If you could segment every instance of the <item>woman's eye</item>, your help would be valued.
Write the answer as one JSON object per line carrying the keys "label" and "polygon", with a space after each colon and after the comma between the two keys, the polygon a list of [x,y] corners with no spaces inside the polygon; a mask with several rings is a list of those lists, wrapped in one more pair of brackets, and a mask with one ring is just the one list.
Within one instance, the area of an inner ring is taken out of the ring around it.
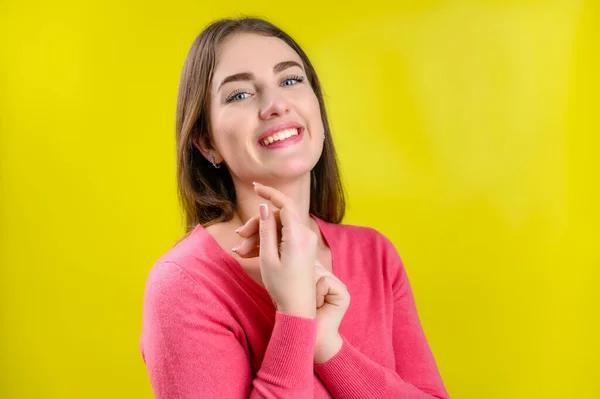
{"label": "woman's eye", "polygon": [[239,92],[231,95],[225,100],[228,102],[235,101],[239,101],[244,99],[248,97],[250,94],[246,92]]}
{"label": "woman's eye", "polygon": [[299,77],[294,77],[286,78],[282,83],[283,86],[289,86],[294,85],[303,81],[304,79],[303,77],[297,76]]}

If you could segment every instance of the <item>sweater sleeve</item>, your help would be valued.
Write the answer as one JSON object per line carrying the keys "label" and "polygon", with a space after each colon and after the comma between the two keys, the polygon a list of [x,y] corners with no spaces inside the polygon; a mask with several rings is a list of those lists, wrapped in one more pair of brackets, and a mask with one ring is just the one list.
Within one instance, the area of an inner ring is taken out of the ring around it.
{"label": "sweater sleeve", "polygon": [[228,314],[220,305],[211,299],[190,274],[175,263],[166,262],[155,265],[148,277],[145,290],[141,342],[142,355],[147,368],[151,386],[157,399],[228,398],[305,398],[314,396],[313,354],[316,337],[316,320],[277,312],[273,329],[260,370],[254,379],[249,358],[243,347],[228,326]]}
{"label": "sweater sleeve", "polygon": [[384,261],[387,262],[392,275],[393,299],[393,345],[395,357],[395,370],[387,368],[371,360],[353,346],[342,335],[343,343],[341,350],[326,363],[315,365],[315,370],[336,399],[378,398],[445,399],[449,398],[440,375],[420,322],[410,284],[402,262],[394,246],[387,238],[383,237],[385,245]]}

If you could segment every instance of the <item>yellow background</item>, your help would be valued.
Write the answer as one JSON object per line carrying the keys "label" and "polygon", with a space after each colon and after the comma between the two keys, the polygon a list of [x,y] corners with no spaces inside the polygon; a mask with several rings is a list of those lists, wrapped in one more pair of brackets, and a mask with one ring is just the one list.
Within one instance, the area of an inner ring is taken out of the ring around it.
{"label": "yellow background", "polygon": [[181,234],[175,183],[174,140],[175,99],[182,62],[196,34],[212,19],[243,13],[267,17],[295,37],[311,57],[322,79],[351,206],[344,222],[374,226],[395,242],[409,272],[422,321],[448,390],[452,398],[600,398],[599,289],[599,195],[600,34],[599,2],[594,0],[442,1],[359,2],[351,4],[317,1],[290,3],[275,1],[155,1],[53,2],[4,0],[0,6],[0,115],[1,271],[0,398],[151,398],[152,394],[138,348],[143,289],[147,271]]}

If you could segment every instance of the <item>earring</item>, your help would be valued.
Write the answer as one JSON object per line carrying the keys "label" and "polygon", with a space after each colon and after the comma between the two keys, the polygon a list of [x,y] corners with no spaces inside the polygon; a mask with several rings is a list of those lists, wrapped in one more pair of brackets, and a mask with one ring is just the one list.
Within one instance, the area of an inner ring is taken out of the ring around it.
{"label": "earring", "polygon": [[219,168],[221,167],[220,162],[218,165],[215,161],[215,159],[213,155],[211,155],[211,161],[213,166],[218,169]]}

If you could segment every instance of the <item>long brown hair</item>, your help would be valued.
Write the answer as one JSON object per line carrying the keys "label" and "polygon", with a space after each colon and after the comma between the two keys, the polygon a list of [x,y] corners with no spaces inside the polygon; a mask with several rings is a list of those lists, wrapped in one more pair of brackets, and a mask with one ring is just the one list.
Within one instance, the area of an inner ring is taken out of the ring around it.
{"label": "long brown hair", "polygon": [[311,187],[309,212],[323,220],[333,223],[341,223],[345,212],[345,197],[324,103],[321,87],[315,70],[304,51],[290,36],[277,27],[262,19],[245,17],[238,19],[222,19],[210,24],[197,36],[190,49],[185,60],[181,75],[176,112],[176,131],[177,175],[179,199],[184,212],[186,233],[190,233],[198,223],[206,227],[214,223],[230,221],[233,217],[236,203],[236,195],[232,179],[227,167],[215,168],[200,152],[192,142],[196,141],[210,143],[211,134],[209,116],[210,87],[214,71],[218,47],[226,37],[234,33],[251,33],[279,38],[289,45],[301,57],[309,81],[318,99],[325,133],[324,149],[320,158],[311,172]]}

